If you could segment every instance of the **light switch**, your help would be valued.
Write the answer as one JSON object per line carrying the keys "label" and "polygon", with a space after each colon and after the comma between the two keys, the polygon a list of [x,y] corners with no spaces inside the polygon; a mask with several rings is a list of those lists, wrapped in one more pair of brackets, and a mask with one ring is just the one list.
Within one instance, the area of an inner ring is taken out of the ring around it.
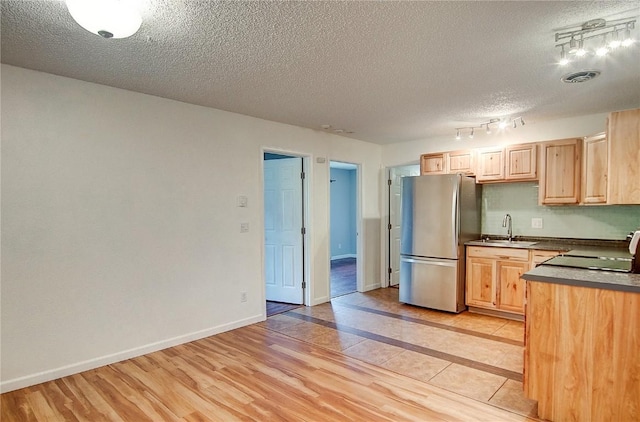
{"label": "light switch", "polygon": [[238,203],[238,207],[248,207],[248,200],[247,196],[241,195],[242,196],[238,196],[237,203]]}
{"label": "light switch", "polygon": [[543,219],[541,218],[532,218],[531,221],[531,227],[534,228],[540,229],[543,228]]}
{"label": "light switch", "polygon": [[249,232],[249,223],[241,223],[240,226],[240,231],[241,233],[245,233]]}

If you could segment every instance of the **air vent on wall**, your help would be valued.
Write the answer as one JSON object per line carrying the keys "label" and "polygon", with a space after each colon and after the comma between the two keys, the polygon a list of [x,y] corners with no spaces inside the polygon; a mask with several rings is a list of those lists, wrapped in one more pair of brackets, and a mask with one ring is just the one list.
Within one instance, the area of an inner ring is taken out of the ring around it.
{"label": "air vent on wall", "polygon": [[601,72],[596,70],[585,70],[581,71],[575,72],[562,76],[561,80],[566,83],[580,83],[588,81],[593,79],[600,75]]}

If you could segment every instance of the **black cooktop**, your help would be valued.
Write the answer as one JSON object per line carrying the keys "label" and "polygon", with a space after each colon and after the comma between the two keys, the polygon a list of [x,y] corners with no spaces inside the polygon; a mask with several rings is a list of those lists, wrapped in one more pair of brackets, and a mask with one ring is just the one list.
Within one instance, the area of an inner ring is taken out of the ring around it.
{"label": "black cooktop", "polygon": [[599,257],[587,256],[576,256],[562,255],[549,259],[540,265],[545,265],[565,267],[586,269],[623,272],[631,272],[631,260],[622,258]]}

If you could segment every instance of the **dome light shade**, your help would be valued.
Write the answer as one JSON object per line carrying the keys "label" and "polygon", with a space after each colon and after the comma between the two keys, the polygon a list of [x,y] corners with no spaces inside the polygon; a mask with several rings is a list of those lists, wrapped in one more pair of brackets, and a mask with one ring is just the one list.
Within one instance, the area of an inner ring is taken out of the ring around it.
{"label": "dome light shade", "polygon": [[141,26],[142,20],[139,13],[133,6],[130,1],[122,0],[66,0],[66,4],[70,14],[78,24],[88,31],[106,38],[126,38],[136,33]]}

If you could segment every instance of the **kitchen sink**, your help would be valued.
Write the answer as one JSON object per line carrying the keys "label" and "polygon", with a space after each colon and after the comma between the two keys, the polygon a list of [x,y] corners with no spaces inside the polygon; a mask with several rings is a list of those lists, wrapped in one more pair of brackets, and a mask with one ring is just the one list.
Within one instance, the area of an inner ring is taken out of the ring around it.
{"label": "kitchen sink", "polygon": [[477,240],[472,242],[473,244],[483,246],[493,246],[504,247],[523,248],[527,248],[539,242],[524,241],[512,240],[512,241],[500,239],[490,239],[488,240]]}

